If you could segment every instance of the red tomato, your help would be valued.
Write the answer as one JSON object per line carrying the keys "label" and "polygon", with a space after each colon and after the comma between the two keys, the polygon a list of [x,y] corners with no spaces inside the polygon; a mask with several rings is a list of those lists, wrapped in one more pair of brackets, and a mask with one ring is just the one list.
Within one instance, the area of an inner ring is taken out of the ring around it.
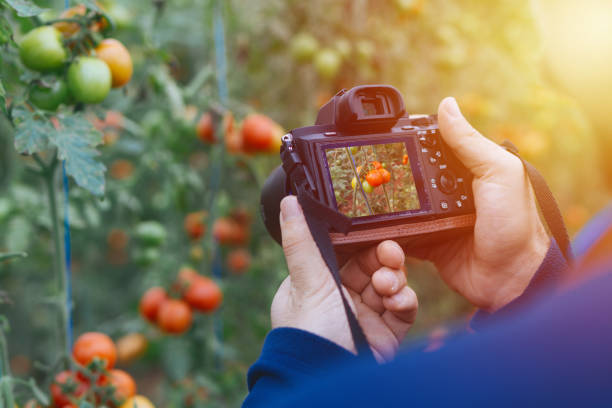
{"label": "red tomato", "polygon": [[88,365],[96,358],[98,358],[105,361],[105,367],[110,370],[115,364],[117,354],[115,345],[109,336],[103,333],[95,332],[88,332],[79,337],[74,344],[73,349],[73,356],[76,361],[84,366]]}
{"label": "red tomato", "polygon": [[109,371],[108,377],[103,384],[109,383],[115,387],[115,397],[118,401],[122,401],[135,395],[136,393],[136,384],[134,380],[131,375],[126,372],[122,370],[114,369]]}
{"label": "red tomato", "polygon": [[212,115],[208,112],[204,112],[200,118],[196,126],[196,132],[199,139],[204,142],[209,143],[215,143],[215,135]]}
{"label": "red tomato", "polygon": [[178,286],[178,290],[182,292],[192,285],[193,283],[201,277],[196,270],[188,266],[182,266],[177,274],[176,283]]}
{"label": "red tomato", "polygon": [[243,145],[243,140],[241,134],[235,129],[234,122],[234,118],[232,112],[227,112],[223,118],[223,123],[224,133],[223,135],[226,148],[228,152],[234,153],[238,153],[242,151]]}
{"label": "red tomato", "polygon": [[375,170],[371,170],[366,176],[366,180],[372,187],[376,187],[382,184],[383,183],[383,179],[380,173],[381,172],[379,172]]}
{"label": "red tomato", "polygon": [[391,179],[391,175],[389,171],[383,168],[379,168],[378,171],[382,178],[382,183],[384,184],[388,183]]}
{"label": "red tomato", "polygon": [[249,268],[251,261],[251,257],[249,253],[246,249],[235,249],[228,254],[227,260],[227,264],[230,271],[235,274],[241,274],[245,272]]}
{"label": "red tomato", "polygon": [[206,277],[202,276],[196,280],[188,287],[183,296],[186,302],[193,308],[197,310],[206,312],[215,311],[221,303],[223,295],[218,285],[212,280]]}
{"label": "red tomato", "polygon": [[202,237],[206,230],[206,226],[204,222],[207,212],[203,211],[189,213],[185,218],[184,223],[184,228],[187,234],[192,240],[196,240]]}
{"label": "red tomato", "polygon": [[112,178],[119,180],[125,179],[129,177],[133,174],[134,168],[133,164],[130,161],[122,159],[117,159],[112,163],[110,167],[109,172]]}
{"label": "red tomato", "polygon": [[[74,372],[66,370],[61,372],[56,375],[53,382],[50,387],[51,398],[52,398],[55,407],[70,408],[76,408],[78,405],[73,404],[71,400],[72,399],[76,401],[86,393],[88,387],[86,383],[77,377]],[[62,389],[64,387],[69,388],[69,391],[64,393]]]}
{"label": "red tomato", "polygon": [[283,132],[279,125],[267,116],[259,114],[249,114],[244,120],[242,126],[242,137],[244,150],[248,152],[257,152],[270,151],[275,142],[275,138],[280,134],[281,136]]}
{"label": "red tomato", "polygon": [[244,244],[247,240],[248,236],[248,232],[244,225],[241,225],[233,219],[224,217],[216,220],[213,226],[213,236],[220,244],[237,245]]}
{"label": "red tomato", "polygon": [[162,303],[159,309],[157,323],[161,330],[170,334],[182,334],[190,328],[192,321],[192,312],[188,304],[181,300],[169,299]]}
{"label": "red tomato", "polygon": [[377,161],[373,161],[372,163],[375,169],[378,169],[382,168],[382,167],[381,163]]}
{"label": "red tomato", "polygon": [[127,233],[121,229],[112,229],[109,233],[107,237],[107,242],[109,247],[114,250],[119,251],[125,249],[129,241],[129,237]]}
{"label": "red tomato", "polygon": [[161,287],[152,287],[145,292],[140,301],[140,312],[143,317],[147,320],[153,322],[157,321],[157,316],[159,311],[160,305],[167,300],[167,294],[165,289]]}

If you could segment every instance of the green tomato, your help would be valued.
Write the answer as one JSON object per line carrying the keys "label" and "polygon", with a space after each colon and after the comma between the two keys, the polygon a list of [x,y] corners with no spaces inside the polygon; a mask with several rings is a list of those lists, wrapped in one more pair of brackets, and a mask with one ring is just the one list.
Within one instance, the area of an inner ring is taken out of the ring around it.
{"label": "green tomato", "polygon": [[106,97],[111,89],[112,77],[111,72],[107,64],[103,61],[94,57],[80,57],[71,64],[68,73],[68,86],[71,94],[76,101],[86,103],[94,104],[102,102]]}
{"label": "green tomato", "polygon": [[373,191],[373,187],[367,182],[369,181],[364,181],[363,180],[362,185],[364,192],[369,194],[370,193]]}
{"label": "green tomato", "polygon": [[165,240],[167,235],[166,230],[163,225],[155,221],[145,221],[138,224],[135,231],[135,235],[144,245],[151,246],[159,246],[163,244]]}
{"label": "green tomato", "polygon": [[137,251],[134,256],[135,262],[142,266],[148,266],[158,261],[160,257],[160,253],[159,249],[153,247],[149,247],[142,250]]}
{"label": "green tomato", "polygon": [[305,62],[311,60],[314,55],[317,51],[319,47],[317,40],[311,34],[307,33],[300,33],[293,37],[290,44],[290,51],[293,56],[297,61],[301,62]]}
{"label": "green tomato", "polygon": [[351,153],[354,155],[358,153],[359,151],[359,146],[352,146],[350,149]]}
{"label": "green tomato", "polygon": [[57,70],[62,67],[66,61],[68,56],[62,42],[62,35],[57,29],[52,26],[43,26],[34,29],[27,33],[22,39],[20,43],[20,57],[25,66],[33,70],[43,72],[48,72]]}
{"label": "green tomato", "polygon": [[319,75],[324,78],[329,79],[334,78],[337,74],[341,66],[342,60],[338,52],[332,49],[327,48],[320,51],[316,54],[314,62],[315,67]]}
{"label": "green tomato", "polygon": [[30,90],[29,95],[29,101],[38,108],[45,110],[53,111],[57,109],[62,103],[66,103],[68,100],[69,94],[66,82],[62,79],[59,79],[49,86],[45,86],[41,84],[34,85]]}

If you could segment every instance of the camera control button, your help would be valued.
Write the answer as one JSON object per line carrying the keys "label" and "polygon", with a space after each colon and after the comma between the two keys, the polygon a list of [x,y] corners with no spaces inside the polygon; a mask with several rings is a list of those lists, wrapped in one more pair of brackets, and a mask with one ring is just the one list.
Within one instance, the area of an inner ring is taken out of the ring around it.
{"label": "camera control button", "polygon": [[462,208],[463,206],[463,204],[461,200],[456,200],[456,204],[455,202],[457,208]]}
{"label": "camera control button", "polygon": [[440,208],[443,210],[448,210],[449,206],[447,201],[444,200],[440,202]]}
{"label": "camera control button", "polygon": [[456,178],[450,171],[441,171],[439,178],[440,190],[446,194],[450,194],[456,191],[458,186]]}
{"label": "camera control button", "polygon": [[433,165],[437,164],[438,161],[436,157],[432,156],[430,157],[429,158],[429,163]]}
{"label": "camera control button", "polygon": [[461,201],[466,201],[468,199],[467,195],[463,194],[460,196]]}
{"label": "camera control button", "polygon": [[419,140],[420,144],[424,147],[433,147],[437,145],[437,141],[434,135],[424,134],[426,135],[421,135],[419,136]]}

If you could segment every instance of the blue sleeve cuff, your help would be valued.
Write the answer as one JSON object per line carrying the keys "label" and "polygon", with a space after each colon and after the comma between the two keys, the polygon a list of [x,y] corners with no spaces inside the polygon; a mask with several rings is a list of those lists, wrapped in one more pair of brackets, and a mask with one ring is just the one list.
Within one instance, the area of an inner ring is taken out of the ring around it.
{"label": "blue sleeve cuff", "polygon": [[320,374],[325,367],[331,365],[339,360],[353,359],[358,357],[346,349],[324,338],[303,330],[292,328],[284,327],[272,330],[266,337],[260,357],[250,369],[247,376],[248,387],[251,391],[256,382],[263,377],[274,377],[278,381],[288,385],[305,378]]}
{"label": "blue sleeve cuff", "polygon": [[557,288],[565,272],[569,267],[568,263],[560,249],[554,238],[552,238],[550,246],[543,261],[529,283],[523,294],[505,306],[494,313],[490,313],[483,310],[478,310],[474,315],[470,323],[470,327],[477,331],[484,327],[491,321],[506,315],[513,314],[544,294],[551,292]]}

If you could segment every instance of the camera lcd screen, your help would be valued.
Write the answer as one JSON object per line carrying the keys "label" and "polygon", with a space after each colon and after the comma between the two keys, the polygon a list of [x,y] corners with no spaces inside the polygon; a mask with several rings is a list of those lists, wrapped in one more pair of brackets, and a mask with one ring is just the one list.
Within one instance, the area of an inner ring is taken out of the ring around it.
{"label": "camera lcd screen", "polygon": [[420,202],[406,146],[402,141],[394,143],[337,147],[324,149],[331,178],[338,211],[349,217],[359,217],[379,215],[420,209]]}

